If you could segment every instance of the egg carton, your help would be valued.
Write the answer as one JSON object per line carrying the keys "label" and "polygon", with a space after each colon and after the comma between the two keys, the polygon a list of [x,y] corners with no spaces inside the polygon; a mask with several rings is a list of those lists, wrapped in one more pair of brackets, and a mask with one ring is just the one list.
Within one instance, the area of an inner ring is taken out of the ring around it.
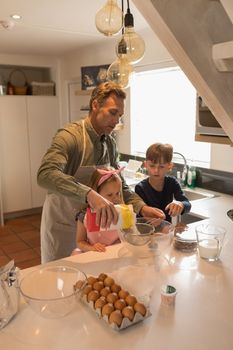
{"label": "egg carton", "polygon": [[[133,325],[144,320],[152,315],[150,311],[148,306],[144,305],[146,306],[146,313],[143,317],[139,312],[136,312],[132,321],[131,321],[126,317],[123,318],[120,328],[115,323],[111,323],[110,325],[107,315],[103,316],[102,317],[100,309],[95,309],[93,300],[88,302],[87,297],[87,295],[85,295],[81,297],[81,300],[92,309],[99,318],[103,320],[113,329],[117,331],[120,331]],[[142,302],[146,299],[143,297],[142,297],[137,299],[141,302]]]}

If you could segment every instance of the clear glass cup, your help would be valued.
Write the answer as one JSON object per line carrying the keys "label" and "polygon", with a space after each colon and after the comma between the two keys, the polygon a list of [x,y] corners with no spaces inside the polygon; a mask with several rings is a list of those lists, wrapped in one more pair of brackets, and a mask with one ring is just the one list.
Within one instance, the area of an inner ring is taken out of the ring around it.
{"label": "clear glass cup", "polygon": [[225,236],[226,232],[225,228],[223,227],[212,224],[200,224],[194,229],[196,230],[197,244],[198,252],[200,257],[209,261],[214,261],[218,260],[222,249]]}

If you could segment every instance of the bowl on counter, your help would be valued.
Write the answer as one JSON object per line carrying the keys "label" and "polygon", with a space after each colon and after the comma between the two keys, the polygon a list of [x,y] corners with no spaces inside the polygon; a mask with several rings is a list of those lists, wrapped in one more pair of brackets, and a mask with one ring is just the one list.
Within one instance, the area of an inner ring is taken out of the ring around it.
{"label": "bowl on counter", "polygon": [[120,237],[121,241],[126,249],[132,253],[133,256],[138,257],[148,257],[156,255],[160,255],[165,249],[171,245],[174,235],[174,226],[170,223],[164,220],[153,220],[146,218],[141,218],[137,220],[135,227],[125,230],[121,230]]}
{"label": "bowl on counter", "polygon": [[38,314],[44,317],[51,318],[61,317],[66,315],[73,310],[76,306],[82,290],[87,280],[87,278],[85,274],[77,268],[63,265],[59,266],[44,266],[29,273],[22,278],[19,285],[19,289],[27,304]]}

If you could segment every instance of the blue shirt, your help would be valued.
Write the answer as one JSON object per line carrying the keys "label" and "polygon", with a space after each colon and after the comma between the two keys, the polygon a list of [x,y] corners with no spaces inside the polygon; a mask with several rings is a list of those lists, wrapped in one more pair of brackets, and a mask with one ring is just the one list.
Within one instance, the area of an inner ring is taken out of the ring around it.
{"label": "blue shirt", "polygon": [[176,178],[171,176],[165,176],[164,182],[164,186],[162,191],[157,191],[150,185],[149,181],[149,177],[143,180],[135,186],[135,191],[143,200],[148,206],[154,207],[163,210],[166,215],[166,220],[171,222],[171,216],[165,211],[165,207],[174,200],[180,201],[184,205],[184,209],[182,214],[189,212],[191,209],[191,204],[188,199],[184,194],[180,185]]}

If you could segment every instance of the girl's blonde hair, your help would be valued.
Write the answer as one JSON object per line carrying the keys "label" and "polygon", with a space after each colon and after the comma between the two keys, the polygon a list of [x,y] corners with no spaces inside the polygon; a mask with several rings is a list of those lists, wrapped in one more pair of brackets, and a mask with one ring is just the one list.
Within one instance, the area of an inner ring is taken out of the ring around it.
{"label": "girl's blonde hair", "polygon": [[[90,187],[98,193],[102,190],[101,189],[105,186],[105,184],[116,182],[120,182],[121,184],[121,196],[123,202],[122,182],[121,177],[116,173],[113,174],[103,182],[99,185],[100,180],[104,175],[97,169],[96,169],[93,174],[90,181]],[[108,171],[114,170],[114,168],[110,167],[102,167],[103,170]]]}

